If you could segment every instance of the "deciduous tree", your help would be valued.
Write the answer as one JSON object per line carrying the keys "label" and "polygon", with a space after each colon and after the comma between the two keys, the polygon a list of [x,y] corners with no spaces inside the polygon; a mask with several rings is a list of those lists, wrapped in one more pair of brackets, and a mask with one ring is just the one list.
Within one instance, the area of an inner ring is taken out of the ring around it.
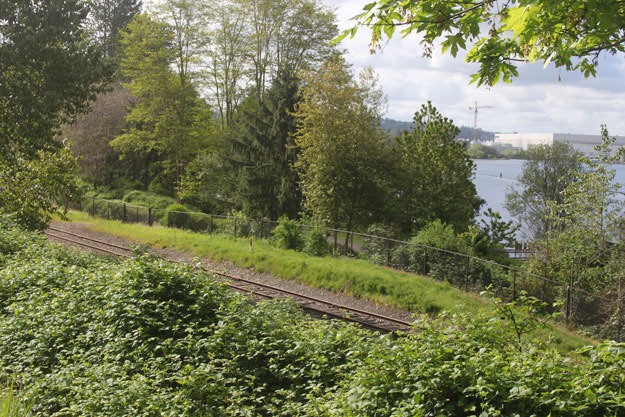
{"label": "deciduous tree", "polygon": [[339,56],[323,65],[319,71],[307,73],[301,99],[296,111],[297,123],[296,144],[301,150],[295,166],[299,169],[306,209],[317,219],[333,227],[351,230],[356,227],[364,227],[380,219],[385,208],[386,196],[390,189],[388,182],[389,150],[385,145],[387,137],[380,127],[380,121],[384,100],[371,71],[365,72],[361,82],[356,82],[345,60]]}
{"label": "deciduous tree", "polygon": [[20,154],[33,158],[39,149],[50,147],[58,147],[55,138],[56,131],[63,122],[71,121],[74,116],[87,108],[88,102],[102,86],[108,73],[102,63],[102,55],[100,49],[90,42],[84,27],[87,10],[84,2],[76,0],[15,0],[0,3],[0,102],[0,154],[3,159]]}
{"label": "deciduous tree", "polygon": [[74,182],[70,179],[74,165],[68,160],[62,144],[56,139],[59,127],[64,123],[72,121],[77,114],[87,109],[89,100],[107,83],[110,71],[103,63],[101,50],[91,42],[84,28],[87,11],[85,2],[76,0],[17,0],[0,2],[0,178],[0,211],[15,213],[22,224],[32,228],[44,227],[51,214],[64,204],[63,195],[71,194]]}
{"label": "deciduous tree", "polygon": [[126,119],[128,126],[127,131],[113,140],[110,144],[123,155],[142,155],[146,162],[146,170],[142,179],[146,186],[151,185],[157,190],[171,194],[179,187],[185,165],[203,149],[210,146],[211,142],[213,121],[209,107],[198,96],[189,73],[189,57],[184,54],[178,41],[185,36],[177,34],[175,29],[166,23],[153,20],[146,15],[137,15],[122,35],[124,54],[121,64],[125,75],[130,81],[126,85],[136,101]]}
{"label": "deciduous tree", "polygon": [[379,45],[385,37],[391,38],[398,31],[403,37],[413,33],[420,35],[425,55],[430,55],[439,42],[443,51],[455,56],[459,51],[469,49],[465,60],[479,64],[479,69],[472,79],[479,84],[493,85],[500,80],[509,81],[518,74],[516,63],[520,61],[539,61],[569,70],[579,70],[586,76],[595,76],[601,54],[622,54],[625,50],[625,4],[608,0],[570,0],[562,1],[540,0],[471,0],[467,1],[431,0],[408,1],[394,0],[378,0],[365,5],[356,25],[342,34],[340,38],[354,34],[362,26],[371,29],[373,46]]}
{"label": "deciduous tree", "polygon": [[517,179],[517,185],[507,190],[505,207],[510,213],[522,226],[527,240],[531,241],[544,238],[554,226],[553,222],[557,216],[565,215],[561,209],[559,213],[552,213],[553,208],[561,205],[564,200],[563,190],[576,180],[578,174],[582,169],[579,152],[574,149],[570,144],[556,142],[551,145],[541,145],[527,150],[527,159],[524,163],[522,173]]}

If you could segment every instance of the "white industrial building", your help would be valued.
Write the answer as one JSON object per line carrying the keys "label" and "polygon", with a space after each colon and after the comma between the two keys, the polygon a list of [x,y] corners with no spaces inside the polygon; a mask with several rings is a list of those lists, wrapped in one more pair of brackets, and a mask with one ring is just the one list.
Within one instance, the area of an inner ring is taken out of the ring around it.
{"label": "white industrial building", "polygon": [[[550,145],[556,142],[569,144],[586,155],[590,157],[595,155],[594,147],[601,143],[601,135],[595,135],[567,134],[553,133],[496,133],[492,145],[500,149],[521,149],[526,150],[532,146],[543,145]],[[619,147],[625,145],[625,137],[616,137],[613,147]]]}

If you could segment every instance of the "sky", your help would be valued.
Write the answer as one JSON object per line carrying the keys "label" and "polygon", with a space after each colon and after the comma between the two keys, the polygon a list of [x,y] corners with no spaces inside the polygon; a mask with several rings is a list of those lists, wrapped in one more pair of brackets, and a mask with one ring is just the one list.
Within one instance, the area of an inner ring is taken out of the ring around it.
{"label": "sky", "polygon": [[[542,63],[524,64],[519,67],[519,76],[509,84],[501,82],[490,88],[469,84],[471,74],[476,72],[477,66],[465,63],[463,59],[435,53],[432,58],[424,58],[417,36],[411,35],[402,39],[398,36],[386,43],[382,51],[372,55],[369,51],[369,33],[363,27],[355,38],[342,41],[341,46],[347,50],[346,58],[356,73],[366,66],[371,66],[379,76],[381,86],[388,98],[388,110],[385,117],[403,121],[411,121],[415,112],[428,100],[445,116],[453,119],[456,125],[473,126],[474,113],[469,107],[494,106],[478,110],[478,127],[488,131],[501,132],[540,133],[544,132],[599,135],[601,124],[606,124],[610,135],[625,136],[625,58],[621,56],[601,56],[597,77],[586,79],[580,73],[543,67]],[[325,4],[336,9],[340,30],[352,27],[353,23],[349,19],[359,13],[364,5],[373,0],[324,0]]]}

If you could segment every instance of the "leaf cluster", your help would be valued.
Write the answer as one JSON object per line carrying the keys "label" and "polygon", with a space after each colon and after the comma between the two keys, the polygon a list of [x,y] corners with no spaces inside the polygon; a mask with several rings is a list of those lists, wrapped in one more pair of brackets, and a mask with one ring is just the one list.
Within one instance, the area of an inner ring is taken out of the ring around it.
{"label": "leaf cluster", "polygon": [[360,27],[367,27],[371,32],[371,45],[377,48],[385,38],[392,38],[397,32],[404,37],[414,33],[420,35],[425,56],[431,56],[434,47],[440,44],[443,52],[455,57],[463,50],[467,50],[466,61],[479,64],[479,68],[470,81],[480,84],[492,85],[500,81],[509,82],[518,75],[517,63],[542,61],[546,66],[550,64],[570,70],[578,70],[587,77],[594,76],[602,53],[617,54],[625,52],[623,37],[625,26],[623,4],[605,0],[569,0],[562,2],[543,0],[522,1],[518,0],[499,1],[489,0],[456,1],[438,0],[412,1],[390,0],[379,0],[364,5],[362,13],[354,17],[358,22],[350,29],[344,31],[335,41],[354,36]]}

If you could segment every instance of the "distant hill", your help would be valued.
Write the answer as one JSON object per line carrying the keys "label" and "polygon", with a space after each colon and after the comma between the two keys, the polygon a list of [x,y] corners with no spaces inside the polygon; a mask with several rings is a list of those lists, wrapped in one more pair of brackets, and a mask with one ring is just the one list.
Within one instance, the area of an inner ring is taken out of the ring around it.
{"label": "distant hill", "polygon": [[[413,122],[399,121],[387,118],[382,118],[381,123],[382,127],[394,136],[399,135],[402,131],[409,130],[413,126]],[[494,138],[494,132],[485,131],[479,128],[477,130],[477,137],[478,141],[492,141]],[[473,136],[473,127],[461,126],[461,131],[457,138],[460,138],[472,140]]]}

